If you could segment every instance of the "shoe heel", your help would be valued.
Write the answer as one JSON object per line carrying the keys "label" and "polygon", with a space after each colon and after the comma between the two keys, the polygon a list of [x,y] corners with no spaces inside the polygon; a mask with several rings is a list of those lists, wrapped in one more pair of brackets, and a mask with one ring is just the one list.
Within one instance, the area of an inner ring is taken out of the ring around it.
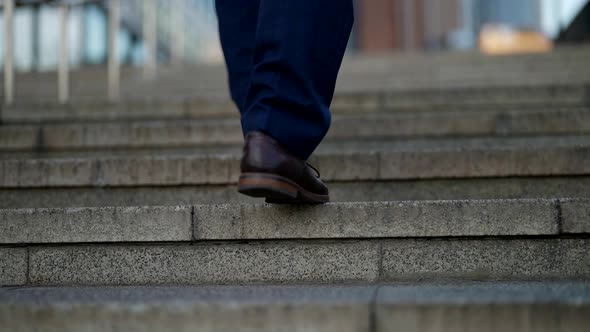
{"label": "shoe heel", "polygon": [[261,173],[245,173],[240,176],[238,184],[238,191],[245,195],[253,197],[264,197],[273,200],[282,200],[297,199],[299,192],[298,188],[287,179],[276,175]]}

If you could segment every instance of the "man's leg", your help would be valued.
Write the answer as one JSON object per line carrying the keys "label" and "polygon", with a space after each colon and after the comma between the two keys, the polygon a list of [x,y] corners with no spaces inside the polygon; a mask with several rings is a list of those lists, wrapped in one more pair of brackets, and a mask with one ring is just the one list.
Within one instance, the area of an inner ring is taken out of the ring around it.
{"label": "man's leg", "polygon": [[247,195],[266,198],[267,202],[284,203],[323,203],[329,201],[328,189],[313,169],[306,161],[326,134],[330,124],[329,106],[333,96],[336,79],[352,26],[353,16],[353,0],[216,0],[221,39],[229,74],[231,94],[241,113],[242,126],[246,142],[242,159],[238,190]]}
{"label": "man's leg", "polygon": [[250,83],[255,42],[255,36],[258,23],[258,13],[260,5],[260,0],[216,0],[216,9],[218,17],[220,38],[227,67],[231,96],[239,110],[243,112],[245,99]]}
{"label": "man's leg", "polygon": [[[286,148],[288,152],[305,161],[317,147],[329,129],[331,118],[329,108],[333,95],[337,76],[351,31],[353,22],[353,0],[260,0],[250,83],[243,106],[241,119],[244,134],[257,131],[269,135]],[[244,4],[250,5],[251,0],[241,0],[238,11],[243,10]],[[231,90],[241,93],[243,85]],[[229,59],[238,55],[231,52]],[[246,24],[245,29],[252,28]]]}

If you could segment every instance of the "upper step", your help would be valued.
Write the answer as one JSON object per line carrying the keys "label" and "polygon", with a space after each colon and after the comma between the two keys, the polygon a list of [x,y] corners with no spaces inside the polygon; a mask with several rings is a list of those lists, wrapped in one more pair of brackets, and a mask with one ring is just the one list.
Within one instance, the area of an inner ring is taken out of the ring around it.
{"label": "upper step", "polygon": [[[567,107],[582,107],[590,105],[590,88],[588,84],[517,86],[478,87],[471,85],[461,88],[454,88],[444,84],[426,89],[407,89],[399,91],[389,91],[382,84],[376,88],[362,89],[365,85],[357,82],[356,86],[362,87],[353,91],[337,93],[333,101],[331,108],[334,113],[360,113],[390,111],[413,111],[417,110],[428,111],[489,110],[518,110],[525,108],[532,110],[543,110]],[[149,119],[225,116],[238,114],[235,108],[228,100],[226,91],[219,99],[209,94],[201,98],[196,94],[189,94],[185,96],[176,96],[172,94],[157,96],[150,92],[142,94],[141,98],[112,103],[102,100],[76,101],[65,105],[52,101],[45,101],[29,98],[12,106],[2,108],[2,118],[4,122],[27,122],[77,120],[82,121],[92,120]]]}
{"label": "upper step", "polygon": [[[509,87],[551,85],[577,85],[590,83],[590,70],[587,65],[588,61],[588,48],[580,48],[540,55],[500,57],[487,57],[475,55],[424,56],[414,55],[410,57],[382,56],[358,56],[345,60],[338,81],[338,93],[350,93],[362,91],[403,91],[447,88],[474,88]],[[156,99],[201,97],[208,98],[227,98],[227,74],[223,66],[188,66],[181,68],[160,68],[158,78],[154,80],[145,80],[140,69],[124,68],[121,85],[121,97],[126,100],[144,100],[147,95]],[[57,101],[56,73],[29,73],[16,76],[16,102],[27,102],[31,100]],[[107,91],[106,68],[72,71],[71,98],[75,101],[106,101]]]}
{"label": "upper step", "polygon": [[[362,86],[385,86],[393,88],[406,87],[427,87],[433,84],[461,86],[465,87],[480,84],[491,85],[506,84],[535,84],[539,82],[588,82],[587,48],[565,52],[559,51],[543,55],[492,57],[467,55],[433,56],[423,56],[415,55],[408,57],[392,55],[386,56],[356,56],[345,60],[339,80],[339,86],[342,91],[350,91]],[[162,68],[157,80],[150,82],[144,80],[140,69],[124,68],[122,90],[122,95],[131,98],[140,98],[149,92],[161,96],[171,95],[184,96],[222,95],[227,88],[225,82],[226,74],[223,66],[186,66],[182,68]],[[106,68],[95,69],[72,72],[72,90],[74,99],[106,98]],[[17,99],[55,99],[55,73],[17,75]]]}
{"label": "upper step", "polygon": [[[474,87],[483,88],[527,86],[531,87],[551,85],[559,86],[568,85],[581,85],[590,83],[588,75],[590,71],[584,63],[568,69],[558,68],[529,69],[523,70],[502,67],[485,70],[464,66],[460,69],[453,69],[449,72],[444,72],[444,67],[436,69],[417,68],[413,70],[392,68],[369,68],[356,72],[341,70],[337,86],[337,93],[349,93],[363,91],[401,91],[450,88],[467,88]],[[220,70],[215,73],[192,72],[185,70],[169,77],[164,77],[151,81],[142,81],[139,77],[122,81],[121,94],[124,100],[141,100],[148,96],[157,98],[178,97],[224,97],[228,95],[227,90],[226,74],[224,70]],[[57,100],[55,78],[54,76],[49,80],[32,79],[29,81],[17,80],[15,95],[16,101],[42,100],[46,101]],[[98,79],[72,77],[71,100],[78,101],[107,100],[107,78]],[[142,74],[139,70],[135,76]],[[85,84],[75,84],[82,81]]]}
{"label": "upper step", "polygon": [[[451,178],[530,176],[561,176],[586,175],[590,173],[590,138],[586,136],[553,137],[527,138],[477,138],[461,139],[352,141],[346,142],[325,142],[311,162],[319,167],[323,180],[332,181],[385,180]],[[160,186],[202,184],[233,184],[239,178],[240,145],[223,148],[198,148],[188,150],[126,151],[103,153],[71,152],[48,154],[23,153],[3,154],[0,160],[0,187],[12,188],[136,186]]]}
{"label": "upper step", "polygon": [[427,332],[462,331],[501,332],[585,332],[588,328],[590,309],[590,286],[585,282],[570,281],[543,283],[518,282],[508,283],[432,283],[365,285],[279,286],[267,285],[241,287],[231,286],[179,287],[93,287],[24,288],[0,290],[0,320],[5,331],[116,332],[140,331],[144,332],[185,331],[215,332],[222,331],[273,331],[384,332],[388,331]]}
{"label": "upper step", "polygon": [[[392,112],[373,112],[365,114],[334,115],[327,140],[391,138],[397,137],[476,136],[580,135],[590,134],[590,108],[570,108],[572,109],[524,110],[511,111],[499,110],[480,111]],[[239,119],[235,118],[201,118],[201,119],[72,122],[62,123],[26,124],[21,125],[11,124],[0,126],[0,151],[21,150],[45,151],[75,149],[114,149],[173,147],[209,145],[238,144],[244,142]]]}

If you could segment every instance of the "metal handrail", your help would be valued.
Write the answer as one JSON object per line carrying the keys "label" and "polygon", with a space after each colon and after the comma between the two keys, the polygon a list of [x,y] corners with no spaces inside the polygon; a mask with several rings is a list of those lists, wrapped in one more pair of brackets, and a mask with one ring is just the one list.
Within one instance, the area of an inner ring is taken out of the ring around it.
{"label": "metal handrail", "polygon": [[[60,13],[59,25],[60,37],[58,49],[59,58],[57,75],[58,79],[58,99],[60,103],[67,103],[70,99],[70,75],[67,32],[68,28],[68,16],[72,7],[91,3],[101,3],[108,13],[108,44],[107,67],[107,88],[109,101],[117,101],[120,97],[121,76],[120,71],[121,64],[117,56],[118,52],[117,37],[121,28],[121,0],[1,0],[4,7],[4,30],[6,35],[4,39],[4,88],[5,104],[10,105],[14,103],[15,92],[13,22],[14,10],[15,6],[30,6],[42,4],[58,5]],[[144,76],[149,79],[155,78],[157,66],[157,54],[156,5],[155,0],[142,0],[144,17],[142,30],[146,45],[145,49]],[[183,38],[177,36],[171,39],[171,50],[176,62],[184,51]],[[181,20],[183,8],[176,8],[174,15]]]}
{"label": "metal handrail", "polygon": [[13,55],[13,21],[14,1],[10,0],[3,0],[4,26],[5,35],[4,42],[4,50],[5,54],[4,61],[4,88],[5,102],[8,106],[14,102],[14,78]]}
{"label": "metal handrail", "polygon": [[95,2],[99,2],[101,0],[15,0],[15,5],[19,6],[23,6],[41,4],[57,4],[55,5],[66,4],[72,6],[81,5],[85,3]]}
{"label": "metal handrail", "polygon": [[[13,22],[14,10],[15,6],[28,6],[42,4],[49,4],[59,6],[60,10],[60,31],[58,75],[58,99],[60,103],[65,103],[69,101],[70,97],[69,60],[67,30],[68,17],[71,7],[99,1],[95,0],[3,0],[5,30],[4,47],[5,56],[4,67],[4,88],[5,104],[10,105],[14,103],[15,82],[13,54],[14,50]],[[113,70],[109,70],[109,85],[114,84],[118,86],[118,69]],[[111,53],[109,56],[109,62],[116,61],[112,55],[117,53]],[[115,93],[113,97],[117,97]]]}

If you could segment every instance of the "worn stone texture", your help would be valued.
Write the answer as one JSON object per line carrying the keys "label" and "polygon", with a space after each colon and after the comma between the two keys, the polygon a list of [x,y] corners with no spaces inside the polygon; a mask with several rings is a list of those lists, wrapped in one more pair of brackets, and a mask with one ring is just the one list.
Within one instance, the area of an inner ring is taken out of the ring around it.
{"label": "worn stone texture", "polygon": [[590,198],[586,198],[582,199],[574,199],[560,200],[562,223],[562,231],[565,233],[590,233]]}
{"label": "worn stone texture", "polygon": [[506,127],[502,129],[499,133],[504,134],[514,133],[529,134],[538,134],[541,129],[543,133],[564,134],[569,134],[586,132],[590,132],[590,111],[575,109],[571,113],[568,109],[562,110],[558,110],[551,112],[545,112],[541,111],[533,112],[515,112],[511,113],[507,116]]}
{"label": "worn stone texture", "polygon": [[27,248],[8,248],[4,247],[0,249],[0,286],[11,286],[24,285],[27,281]]}
{"label": "worn stone texture", "polygon": [[0,208],[6,209],[25,208],[54,208],[77,207],[126,206],[163,206],[201,204],[242,203],[260,203],[261,200],[238,194],[235,185],[188,185],[186,186],[173,186],[163,187],[159,186],[139,187],[68,188],[43,188],[21,189],[0,189]]}
{"label": "worn stone texture", "polygon": [[[515,199],[532,198],[551,199],[557,197],[586,197],[590,186],[590,176],[578,177],[530,177],[508,178],[441,179],[378,181],[328,182],[331,202],[374,202],[420,200]],[[249,197],[238,193],[234,185],[185,185],[181,186],[104,187],[96,188],[73,187],[65,188],[24,188],[0,189],[0,208],[6,209],[23,208],[95,207],[108,206],[166,206],[200,204],[247,204],[262,203],[263,200]],[[195,165],[193,172],[185,173],[185,178],[197,178],[205,173],[199,172],[199,166]]]}
{"label": "worn stone texture", "polygon": [[590,285],[587,281],[503,282],[455,282],[433,283],[420,281],[416,283],[386,284],[380,287],[376,299],[376,331],[396,331],[400,330],[416,332],[455,331],[528,331],[532,332],[541,331],[557,332],[562,331],[584,332],[588,323]]}
{"label": "worn stone texture", "polygon": [[567,148],[489,149],[469,149],[418,151],[404,151],[382,152],[380,162],[380,179],[411,179],[430,178],[493,177],[516,176],[584,175],[590,172],[590,147],[582,146]]}
{"label": "worn stone texture", "polygon": [[[336,153],[330,151],[338,148],[338,144],[328,143],[325,151],[312,158],[314,164],[318,164],[324,180],[329,181],[386,180],[404,180],[411,179],[501,177],[516,176],[557,176],[590,174],[590,146],[578,144],[583,139],[572,139],[570,143],[548,147],[527,147],[525,144],[535,142],[523,140],[515,141],[516,147],[502,148],[509,141],[500,141],[499,145],[489,141],[471,141],[469,147],[462,148],[448,140],[440,143],[442,147],[434,148],[431,141],[406,142],[396,146],[396,142],[376,142],[372,143],[356,142],[344,146],[347,150]],[[215,184],[235,184],[239,177],[239,154],[221,153],[206,155],[193,153],[187,154],[152,157],[146,156],[116,157],[4,160],[0,161],[3,181],[0,185],[7,188],[34,187],[116,186]],[[472,147],[480,145],[494,145],[483,148]],[[548,142],[545,137],[540,143]]]}
{"label": "worn stone texture", "polygon": [[339,332],[364,332],[370,329],[370,303],[375,292],[375,286],[332,286],[263,286],[151,287],[45,288],[19,289],[0,296],[0,319],[3,323],[0,331],[36,331],[40,330],[60,332],[65,331],[158,331],[304,331],[315,330]]}
{"label": "worn stone texture", "polygon": [[[437,111],[391,112],[383,111],[336,115],[326,139],[405,137],[466,136],[494,136],[528,135],[585,134],[590,133],[590,112],[585,108],[565,109],[551,109],[508,111],[494,108],[490,110],[476,111]],[[173,117],[168,119],[152,120],[121,121],[59,123],[32,125],[23,125],[9,124],[0,128],[0,150],[41,150],[86,149],[177,147],[222,144],[240,144],[243,140],[239,119],[227,116],[223,117],[179,120]]]}
{"label": "worn stone texture", "polygon": [[[339,332],[364,332],[369,330],[369,306],[361,304],[326,305],[316,304],[277,304],[273,305],[261,304],[233,304],[229,303],[213,304],[185,304],[174,303],[160,305],[156,304],[136,305],[88,305],[39,307],[35,308],[18,305],[0,308],[0,320],[6,322],[0,331],[19,331],[76,332],[80,331],[95,332],[126,332],[130,331],[157,332],[165,331],[186,332],[198,331],[203,332],[234,331],[316,331]],[[49,315],[52,319],[43,319]]]}
{"label": "worn stone texture", "polygon": [[232,155],[217,154],[219,155],[165,156],[149,158],[138,158],[122,159],[118,158],[104,159],[99,160],[99,176],[97,181],[100,185],[109,186],[159,185],[204,184],[225,184],[237,182],[239,175],[239,157]]}
{"label": "worn stone texture", "polygon": [[5,244],[32,243],[69,243],[114,242],[191,241],[191,207],[116,207],[114,208],[78,208],[56,209],[34,209],[0,210],[0,243]]}
{"label": "worn stone texture", "polygon": [[153,245],[85,246],[61,247],[38,247],[30,249],[30,280],[33,285],[107,285],[152,284],[209,284],[268,283],[338,282],[373,281],[377,280],[379,258],[377,245],[373,243],[348,241],[340,243],[298,243],[292,242],[249,244]]}
{"label": "worn stone texture", "polygon": [[8,126],[4,125],[0,129],[0,149],[5,150],[34,149],[37,145],[37,137],[39,130],[36,126],[32,125],[12,125]]}
{"label": "worn stone texture", "polygon": [[125,147],[184,146],[192,144],[219,144],[238,143],[243,141],[238,119],[204,119],[202,120],[181,120],[125,122],[87,123],[48,125],[41,127],[43,131],[43,146],[50,149],[85,148],[104,148]]}
{"label": "worn stone texture", "polygon": [[427,332],[462,331],[552,332],[567,331],[579,332],[586,331],[590,309],[590,287],[586,281],[556,282],[430,283],[426,282],[372,285],[266,285],[244,286],[74,287],[26,287],[7,290],[0,288],[0,330],[15,331],[125,331],[235,331],[239,330],[290,331],[396,331]]}
{"label": "worn stone texture", "polygon": [[474,280],[540,280],[576,278],[583,279],[590,277],[590,241],[586,239],[483,239],[476,240],[461,239],[409,239],[384,242],[383,249],[382,281],[391,281],[440,280],[451,279]]}
{"label": "worn stone texture", "polygon": [[321,174],[322,179],[333,181],[369,180],[379,179],[379,157],[378,153],[372,153],[350,153],[328,154],[318,156],[318,168]]}
{"label": "worn stone texture", "polygon": [[381,305],[377,307],[377,317],[375,331],[392,332],[396,331],[419,332],[468,331],[494,332],[498,331],[515,332],[536,332],[540,331],[553,332],[583,332],[587,330],[590,311],[590,305],[558,304],[541,303],[537,304],[521,304],[517,303],[486,305],[466,304],[446,305],[429,304],[421,305],[395,305],[385,306]]}
{"label": "worn stone texture", "polygon": [[441,201],[350,203],[338,203],[319,206],[305,206],[301,207],[262,205],[203,205],[195,206],[194,238],[202,240],[255,239],[359,238],[470,236],[533,235],[550,235],[558,233],[557,210],[553,201],[547,200],[492,200],[488,201]]}
{"label": "worn stone texture", "polygon": [[0,185],[4,187],[36,187],[59,186],[86,186],[92,184],[96,175],[96,167],[94,161],[87,159],[63,158],[61,159],[41,159],[3,160],[0,163],[0,171],[2,175],[2,182]]}

